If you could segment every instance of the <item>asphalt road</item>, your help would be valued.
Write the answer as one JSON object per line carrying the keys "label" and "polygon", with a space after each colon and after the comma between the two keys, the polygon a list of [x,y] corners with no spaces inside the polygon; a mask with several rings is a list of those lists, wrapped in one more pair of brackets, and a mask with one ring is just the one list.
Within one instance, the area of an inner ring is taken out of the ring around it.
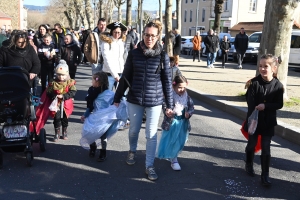
{"label": "asphalt road", "polygon": [[[87,151],[79,145],[82,124],[79,119],[85,109],[85,103],[84,99],[87,89],[91,83],[91,69],[87,66],[80,66],[76,79],[78,92],[75,98],[75,110],[70,118],[69,135],[69,140],[65,141],[61,140],[57,143],[51,142],[53,135],[52,119],[49,119],[45,127],[47,134],[47,152],[40,152],[38,144],[34,144],[34,159],[32,167],[27,167],[25,158],[23,153],[4,153],[4,167],[0,172],[0,199],[52,199],[56,198],[63,199],[154,199],[228,199],[300,199],[300,170],[299,166],[300,160],[300,147],[294,144],[275,136],[271,148],[272,156],[270,174],[273,184],[271,188],[264,188],[260,183],[260,176],[249,177],[244,170],[244,150],[246,142],[240,132],[241,120],[201,102],[194,99],[195,105],[195,112],[191,119],[192,130],[187,143],[178,159],[183,171],[173,171],[168,161],[156,159],[155,165],[159,178],[156,182],[147,180],[144,170],[145,156],[145,139],[144,128],[141,129],[136,164],[128,167],[125,160],[129,146],[127,136],[128,130],[119,131],[108,143],[108,156],[106,161],[102,163],[97,162],[96,158],[90,158]],[[256,173],[260,175],[260,159],[256,154],[254,167]]]}

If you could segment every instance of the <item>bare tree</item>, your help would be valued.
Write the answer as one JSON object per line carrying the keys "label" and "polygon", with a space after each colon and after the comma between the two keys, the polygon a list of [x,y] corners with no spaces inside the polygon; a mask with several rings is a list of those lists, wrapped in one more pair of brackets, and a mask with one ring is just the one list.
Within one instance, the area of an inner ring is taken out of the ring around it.
{"label": "bare tree", "polygon": [[[295,14],[295,10],[299,4],[299,0],[267,0],[266,2],[264,22],[262,35],[258,57],[259,58],[266,52],[280,57],[282,61],[278,70],[278,77],[284,86],[285,90],[284,99],[288,99],[287,90],[287,83],[288,65],[290,49],[291,35],[294,18]],[[256,74],[258,74],[259,60],[258,58],[258,65]]]}
{"label": "bare tree", "polygon": [[177,28],[181,34],[181,0],[176,0],[176,10],[177,24]]}
{"label": "bare tree", "polygon": [[92,28],[92,24],[93,20],[90,19],[94,19],[92,17],[92,9],[90,0],[84,0],[85,8],[86,17],[89,29],[90,28]]}
{"label": "bare tree", "polygon": [[79,28],[80,24],[83,25],[84,27],[85,25],[85,17],[84,13],[85,15],[83,8],[83,1],[81,0],[74,0],[74,4],[76,11],[77,15],[80,19],[80,23],[79,24],[79,20],[77,18],[77,23],[75,27],[75,28]]}
{"label": "bare tree", "polygon": [[126,12],[126,23],[129,27],[129,24],[131,27],[132,23],[132,15],[131,17],[132,13],[132,0],[127,0],[127,4],[126,9],[127,7]]}
{"label": "bare tree", "polygon": [[214,11],[215,14],[214,27],[213,29],[218,33],[220,33],[220,21],[221,15],[223,11],[223,5],[225,0],[215,0],[215,4]]}
{"label": "bare tree", "polygon": [[121,22],[122,20],[122,11],[121,6],[127,1],[125,0],[113,0],[116,7],[117,7],[118,11],[118,21]]}
{"label": "bare tree", "polygon": [[165,19],[165,46],[165,50],[168,54],[169,56],[173,56],[173,46],[172,41],[170,35],[170,34],[172,30],[172,0],[166,0],[166,4]]}
{"label": "bare tree", "polygon": [[[163,22],[162,19],[163,21],[162,14],[162,0],[159,0],[159,19],[161,23]],[[162,40],[162,36],[161,34],[159,40],[161,41]]]}

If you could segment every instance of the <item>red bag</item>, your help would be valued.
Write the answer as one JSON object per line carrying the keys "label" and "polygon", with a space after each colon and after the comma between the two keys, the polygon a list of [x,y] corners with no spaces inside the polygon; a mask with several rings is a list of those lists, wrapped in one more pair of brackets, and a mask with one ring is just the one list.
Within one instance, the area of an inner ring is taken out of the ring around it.
{"label": "red bag", "polygon": [[[261,135],[258,135],[258,138],[257,143],[255,147],[255,153],[259,152],[261,149]],[[249,139],[249,133],[244,130],[244,126],[246,122],[247,121],[244,121],[240,130],[241,130],[242,133],[247,140]]]}

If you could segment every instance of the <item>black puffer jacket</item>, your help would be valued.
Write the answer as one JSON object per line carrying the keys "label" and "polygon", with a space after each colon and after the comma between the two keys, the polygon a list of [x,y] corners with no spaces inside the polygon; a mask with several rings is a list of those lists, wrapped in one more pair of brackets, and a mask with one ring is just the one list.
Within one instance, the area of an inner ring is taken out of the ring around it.
{"label": "black puffer jacket", "polygon": [[114,98],[114,103],[119,103],[126,89],[129,87],[131,87],[127,96],[127,101],[131,103],[147,107],[151,107],[161,105],[163,104],[164,96],[166,102],[167,108],[172,108],[173,103],[172,94],[172,87],[170,71],[169,62],[169,57],[165,53],[164,66],[158,73],[157,70],[159,67],[161,59],[161,54],[153,57],[148,57],[143,54],[142,48],[138,44],[138,48],[131,50],[129,53],[119,85]]}
{"label": "black puffer jacket", "polygon": [[238,51],[243,51],[245,52],[247,50],[249,42],[248,39],[248,35],[247,37],[246,33],[242,34],[240,33],[236,35],[234,45],[235,45],[235,49]]}
{"label": "black puffer jacket", "polygon": [[70,44],[63,44],[60,50],[60,54],[58,54],[58,62],[62,59],[64,59],[69,67],[70,74],[71,73],[76,73],[77,69],[77,67],[80,63],[82,58],[82,54],[80,49],[77,45],[77,44],[72,41]]}

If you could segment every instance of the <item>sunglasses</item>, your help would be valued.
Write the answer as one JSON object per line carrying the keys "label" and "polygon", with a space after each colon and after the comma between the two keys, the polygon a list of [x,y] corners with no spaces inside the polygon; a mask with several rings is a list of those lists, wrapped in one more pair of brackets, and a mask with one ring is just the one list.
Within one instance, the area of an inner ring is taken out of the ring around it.
{"label": "sunglasses", "polygon": [[16,34],[15,37],[18,38],[25,38],[26,36],[26,34]]}

